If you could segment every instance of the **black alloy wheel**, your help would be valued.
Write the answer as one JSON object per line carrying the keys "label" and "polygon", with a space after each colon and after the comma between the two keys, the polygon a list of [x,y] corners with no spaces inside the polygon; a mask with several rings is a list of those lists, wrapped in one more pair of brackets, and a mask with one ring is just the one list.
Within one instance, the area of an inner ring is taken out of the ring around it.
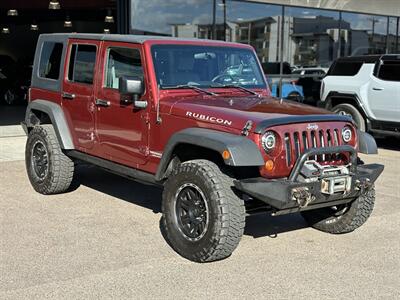
{"label": "black alloy wheel", "polygon": [[209,216],[208,205],[206,200],[204,194],[197,185],[190,183],[184,183],[177,191],[175,198],[175,206],[178,228],[186,239],[190,241],[196,241],[201,239],[207,231],[209,220]]}
{"label": "black alloy wheel", "polygon": [[35,174],[40,181],[44,180],[48,172],[49,168],[49,159],[47,150],[44,144],[39,140],[37,140],[33,146],[32,149],[32,153],[31,155],[32,157],[31,162],[33,171],[34,170]]}

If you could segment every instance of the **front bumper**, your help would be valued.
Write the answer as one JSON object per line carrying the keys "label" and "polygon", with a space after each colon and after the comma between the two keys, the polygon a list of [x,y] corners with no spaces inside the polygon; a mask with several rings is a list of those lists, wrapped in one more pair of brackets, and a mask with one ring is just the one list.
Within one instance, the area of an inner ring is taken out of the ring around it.
{"label": "front bumper", "polygon": [[[379,164],[356,165],[357,158],[355,150],[348,146],[341,146],[337,147],[333,147],[317,149],[311,149],[303,154],[297,161],[290,176],[286,179],[281,179],[271,180],[261,177],[234,181],[236,189],[254,198],[262,201],[271,206],[274,210],[292,212],[342,204],[350,202],[359,196],[375,182],[385,167]],[[328,194],[321,192],[321,186],[322,178],[316,181],[310,182],[301,181],[297,180],[301,169],[308,157],[318,154],[334,153],[351,152],[351,158],[350,172],[351,182],[351,188],[344,193],[340,193]],[[301,205],[297,201],[293,200],[293,189],[306,189],[312,195],[312,200],[305,205]]]}

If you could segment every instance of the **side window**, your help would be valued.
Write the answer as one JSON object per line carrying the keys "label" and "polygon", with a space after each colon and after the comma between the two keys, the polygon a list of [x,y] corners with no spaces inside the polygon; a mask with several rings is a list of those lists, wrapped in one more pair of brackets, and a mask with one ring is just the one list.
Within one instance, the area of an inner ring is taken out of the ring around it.
{"label": "side window", "polygon": [[96,53],[97,47],[94,45],[85,45],[81,44],[77,45],[72,45],[68,73],[68,80],[72,82],[91,84],[93,83],[95,63],[96,61]]}
{"label": "side window", "polygon": [[378,75],[377,77],[383,80],[392,81],[400,81],[400,61],[384,61],[382,65],[380,66]]}
{"label": "side window", "polygon": [[62,57],[63,43],[48,42],[44,42],[42,47],[39,65],[39,77],[43,78],[52,79],[56,80],[59,79],[60,67]]}
{"label": "side window", "polygon": [[335,63],[333,67],[329,70],[328,75],[337,76],[353,76],[357,74],[361,67],[363,63],[361,62],[342,62],[338,61],[340,62]]}
{"label": "side window", "polygon": [[119,78],[123,76],[136,76],[143,77],[143,70],[141,61],[140,52],[138,49],[124,48],[120,48],[114,47],[108,49],[107,56],[106,70],[105,75],[104,82],[104,86],[108,88],[118,89],[119,85]]}

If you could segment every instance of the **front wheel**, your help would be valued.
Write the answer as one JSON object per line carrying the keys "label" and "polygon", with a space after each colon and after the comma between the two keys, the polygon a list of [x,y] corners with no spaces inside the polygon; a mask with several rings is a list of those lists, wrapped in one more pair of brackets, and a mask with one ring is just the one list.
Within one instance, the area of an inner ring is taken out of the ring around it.
{"label": "front wheel", "polygon": [[218,260],[228,257],[237,246],[243,233],[245,222],[245,210],[243,200],[236,196],[232,189],[233,183],[230,177],[221,172],[217,165],[207,160],[192,160],[181,164],[168,179],[164,187],[162,209],[163,213],[162,224],[166,239],[176,252],[189,260],[197,262],[206,262]]}
{"label": "front wheel", "polygon": [[366,222],[373,210],[375,199],[375,189],[372,187],[361,195],[351,203],[330,207],[301,212],[303,217],[309,225],[321,231],[336,234],[352,232]]}
{"label": "front wheel", "polygon": [[343,103],[333,107],[332,111],[337,114],[343,115],[347,115],[351,117],[359,130],[365,132],[366,128],[365,124],[365,120],[364,118],[357,108],[350,104],[346,103]]}

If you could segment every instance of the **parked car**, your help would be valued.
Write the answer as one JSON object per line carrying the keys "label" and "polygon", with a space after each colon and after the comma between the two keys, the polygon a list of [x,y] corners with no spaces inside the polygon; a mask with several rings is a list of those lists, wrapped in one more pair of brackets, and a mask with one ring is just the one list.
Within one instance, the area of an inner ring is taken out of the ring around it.
{"label": "parked car", "polygon": [[321,105],[336,113],[351,116],[358,128],[363,131],[368,131],[381,134],[389,134],[400,135],[400,55],[371,55],[369,56],[363,56],[340,58],[334,62],[322,82],[321,95]]}
{"label": "parked car", "polygon": [[311,105],[317,105],[317,103],[320,99],[320,94],[321,82],[322,78],[326,75],[327,69],[323,68],[315,67],[311,67],[309,68],[301,68],[297,69],[292,72],[293,78],[293,83],[298,86],[301,86],[304,94],[304,103]]}
{"label": "parked car", "polygon": [[24,103],[27,101],[27,97],[28,89],[30,85],[31,71],[32,68],[31,63],[27,65],[22,62],[15,62],[10,56],[4,55],[0,55],[0,101],[7,105],[11,105]]}
{"label": "parked car", "polygon": [[16,63],[13,58],[7,55],[0,55],[0,102],[4,102],[4,98],[7,93],[7,92],[13,84],[15,76],[16,68]]}
{"label": "parked car", "polygon": [[275,216],[299,211],[311,226],[329,233],[345,233],[355,230],[367,220],[373,209],[375,199],[374,184],[384,167],[377,164],[363,164],[357,159],[358,153],[377,153],[375,141],[369,134],[357,131],[350,117],[332,114],[322,109],[272,98],[253,48],[248,45],[215,41],[128,35],[70,34],[46,34],[39,37],[34,63],[30,97],[23,126],[28,136],[25,155],[28,178],[36,191],[45,195],[68,192],[74,174],[75,162],[82,161],[99,166],[114,173],[151,184],[163,186],[161,227],[169,244],[182,256],[196,262],[214,261],[228,257],[238,245],[244,230],[246,215],[263,209]]}
{"label": "parked car", "polygon": [[[294,83],[282,82],[282,92],[281,96],[282,98],[299,102],[304,102],[304,98],[303,87]],[[279,92],[279,81],[277,81],[273,82],[272,80],[268,80],[271,91],[271,95],[274,97],[279,97],[280,93]]]}
{"label": "parked car", "polygon": [[[280,62],[267,62],[262,64],[263,71],[266,76],[268,80],[269,85],[271,89],[272,96],[292,100],[299,102],[303,102],[304,98],[303,88],[301,85],[297,85],[291,78],[282,78],[282,94],[279,90],[280,83],[280,79],[278,75],[280,75]],[[282,74],[287,75],[292,74],[292,70],[289,63],[285,62],[284,61],[283,66]]]}

